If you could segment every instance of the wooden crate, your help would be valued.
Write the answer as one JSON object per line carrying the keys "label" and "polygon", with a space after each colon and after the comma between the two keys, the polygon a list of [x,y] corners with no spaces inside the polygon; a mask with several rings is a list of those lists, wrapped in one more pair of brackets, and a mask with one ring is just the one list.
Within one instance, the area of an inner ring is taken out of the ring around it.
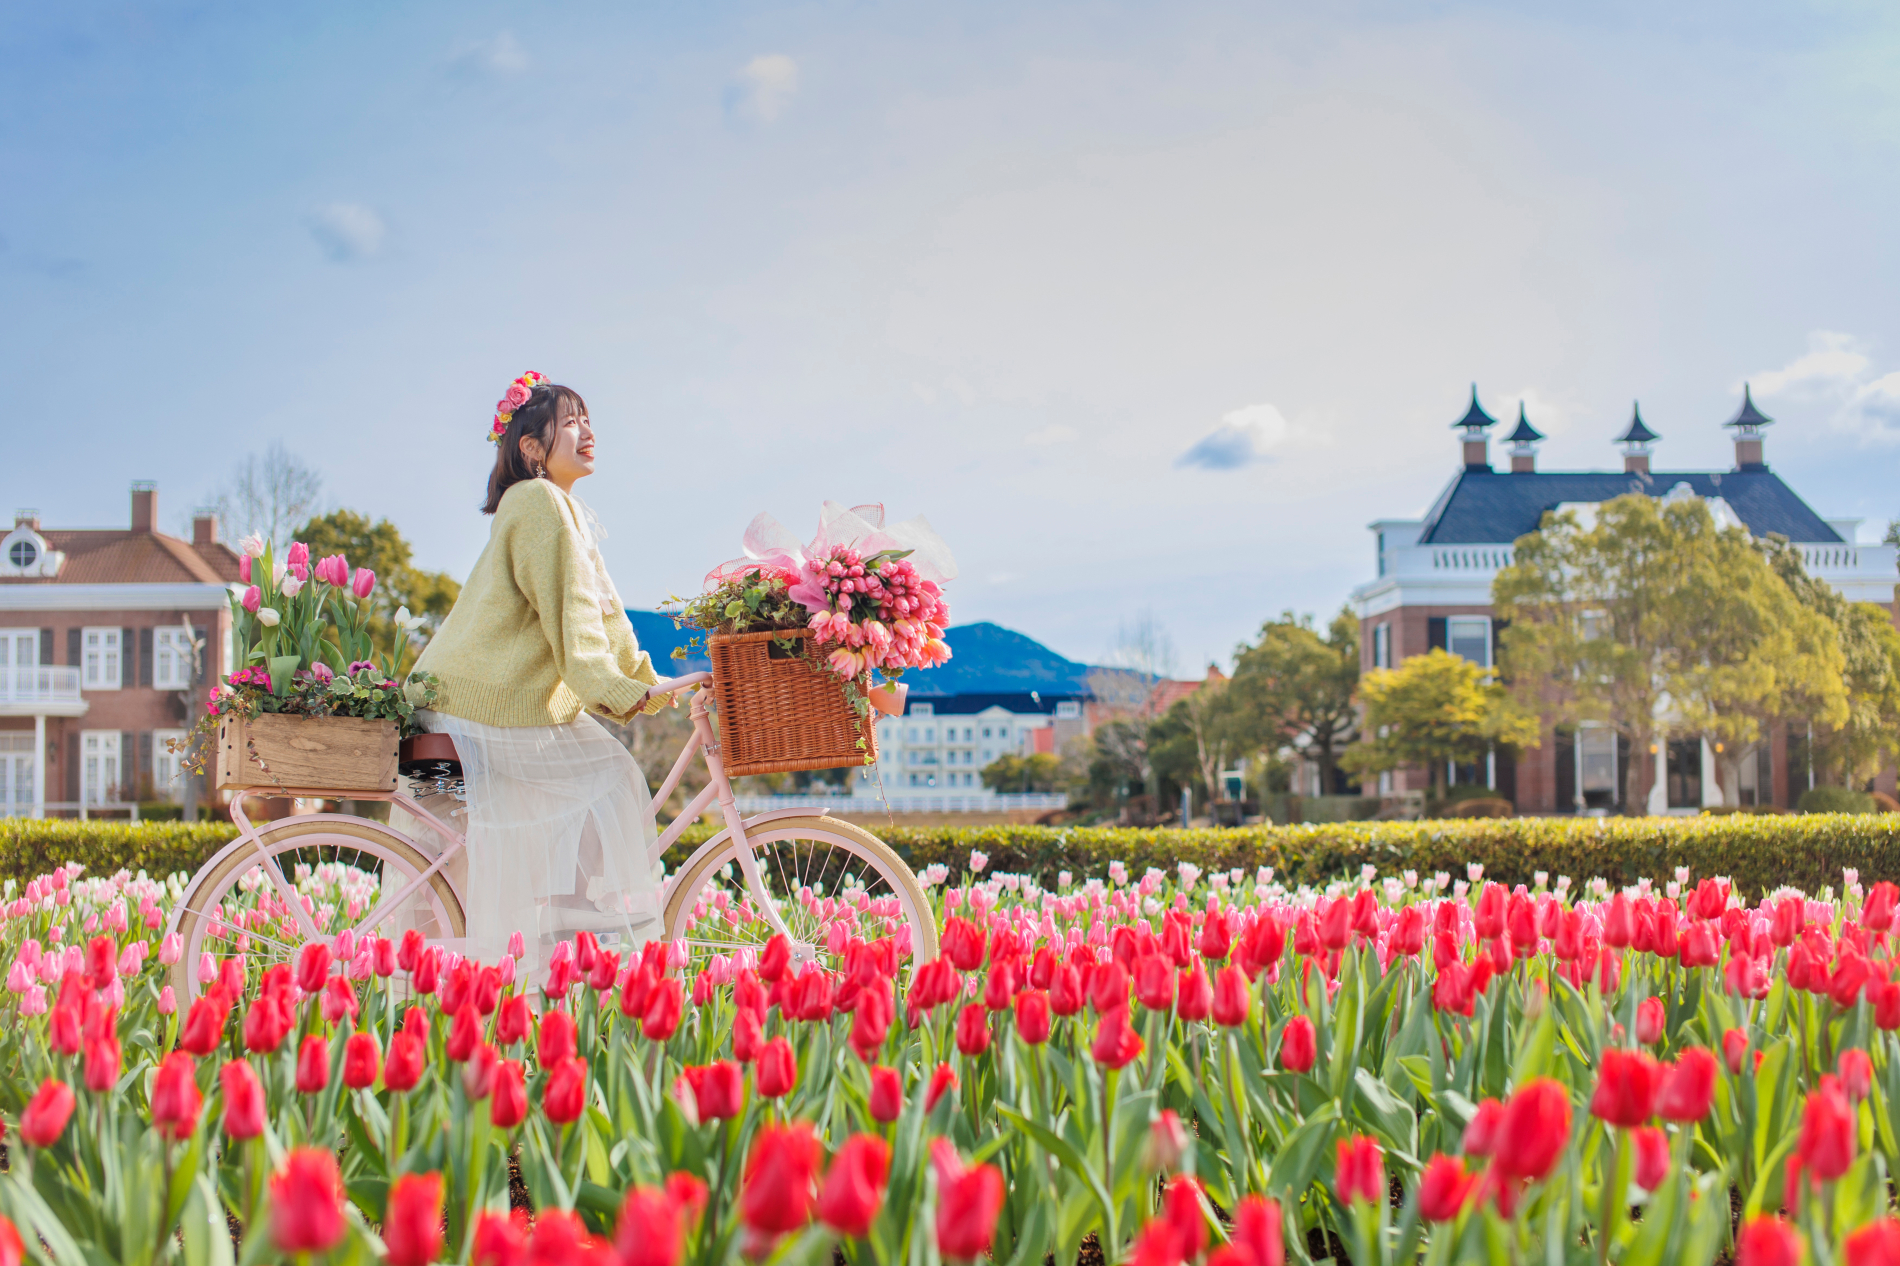
{"label": "wooden crate", "polygon": [[398,774],[398,729],[393,721],[356,718],[263,714],[241,724],[228,717],[219,727],[217,781],[220,791],[254,788],[348,791],[395,791]]}

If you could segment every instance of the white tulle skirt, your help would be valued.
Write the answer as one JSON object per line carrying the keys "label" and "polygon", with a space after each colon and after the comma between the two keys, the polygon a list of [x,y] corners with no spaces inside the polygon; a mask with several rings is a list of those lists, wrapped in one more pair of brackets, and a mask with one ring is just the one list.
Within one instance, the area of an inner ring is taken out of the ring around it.
{"label": "white tulle skirt", "polygon": [[469,955],[487,963],[499,960],[514,932],[523,932],[528,956],[517,967],[525,979],[539,983],[556,942],[586,929],[623,952],[661,934],[659,869],[650,852],[657,836],[649,813],[650,795],[643,773],[626,749],[589,715],[560,726],[496,728],[429,710],[416,714],[427,730],[450,734],[460,756],[466,788],[467,875],[465,885]]}

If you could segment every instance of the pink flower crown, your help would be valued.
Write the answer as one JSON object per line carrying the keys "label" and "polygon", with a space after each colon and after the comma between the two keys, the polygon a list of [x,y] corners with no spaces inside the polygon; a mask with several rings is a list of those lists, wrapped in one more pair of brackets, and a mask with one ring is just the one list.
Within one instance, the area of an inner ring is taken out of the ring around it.
{"label": "pink flower crown", "polygon": [[496,411],[489,436],[491,442],[500,443],[515,411],[527,402],[533,389],[548,384],[550,380],[543,374],[533,371],[528,371],[513,381],[496,407]]}

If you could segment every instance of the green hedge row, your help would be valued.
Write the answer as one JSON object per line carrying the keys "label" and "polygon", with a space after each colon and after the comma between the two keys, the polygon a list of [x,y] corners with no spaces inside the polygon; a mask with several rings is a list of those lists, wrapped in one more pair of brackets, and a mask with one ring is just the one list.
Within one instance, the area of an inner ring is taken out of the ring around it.
{"label": "green hedge row", "polygon": [[[1646,877],[1663,884],[1681,866],[1697,876],[1727,875],[1751,898],[1786,884],[1811,892],[1840,885],[1842,868],[1857,868],[1863,883],[1900,879],[1900,815],[1813,814],[1796,816],[1727,815],[1678,819],[1637,818],[1440,820],[1415,823],[1343,823],[1202,830],[1004,826],[973,828],[873,826],[915,869],[941,862],[958,875],[967,870],[972,850],[987,854],[987,871],[1033,875],[1047,887],[1063,869],[1080,878],[1104,875],[1110,861],[1121,861],[1137,876],[1151,866],[1173,873],[1177,862],[1190,861],[1205,870],[1272,866],[1284,883],[1324,883],[1372,864],[1388,876],[1409,868],[1426,875],[1443,869],[1462,879],[1468,862],[1483,863],[1487,879],[1529,883],[1537,870],[1582,881],[1599,876],[1621,886]],[[158,876],[194,868],[236,833],[230,823],[87,823],[0,818],[0,878],[29,879],[67,861],[83,861],[91,874],[110,874],[121,867]],[[711,828],[696,825],[667,859],[675,866]]]}

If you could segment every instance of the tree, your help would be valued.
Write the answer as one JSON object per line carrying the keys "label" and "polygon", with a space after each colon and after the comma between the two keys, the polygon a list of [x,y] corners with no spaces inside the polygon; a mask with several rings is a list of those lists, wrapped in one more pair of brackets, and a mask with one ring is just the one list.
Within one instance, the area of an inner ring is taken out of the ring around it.
{"label": "tree", "polygon": [[1006,754],[995,759],[981,771],[980,778],[984,785],[1001,794],[1051,793],[1057,790],[1061,772],[1059,757],[1052,753],[1036,753],[1026,756]]}
{"label": "tree", "polygon": [[1480,761],[1492,745],[1535,746],[1540,726],[1536,717],[1521,710],[1488,671],[1436,647],[1424,655],[1409,657],[1396,669],[1373,669],[1360,680],[1359,694],[1366,707],[1364,727],[1371,737],[1347,750],[1340,759],[1343,766],[1360,773],[1382,772],[1405,766],[1422,766],[1429,769],[1433,798],[1442,798],[1447,764]]}
{"label": "tree", "polygon": [[1241,746],[1241,727],[1230,682],[1210,668],[1208,676],[1200,686],[1174,706],[1171,713],[1177,713],[1193,744],[1195,770],[1205,790],[1205,803],[1210,804],[1227,799],[1220,771]]}
{"label": "tree", "polygon": [[292,528],[310,517],[316,510],[323,489],[320,475],[287,450],[281,441],[273,441],[262,455],[248,454],[234,470],[232,477],[213,505],[228,534],[240,537],[256,533],[272,544],[274,557],[281,557],[293,537]]}
{"label": "tree", "polygon": [[1159,792],[1149,732],[1157,722],[1158,686],[1171,675],[1175,661],[1170,636],[1149,611],[1132,622],[1123,621],[1109,653],[1113,666],[1091,670],[1087,680],[1091,700],[1105,721],[1095,729],[1089,780],[1093,786],[1120,794],[1126,786],[1138,786],[1153,797]]}
{"label": "tree", "polygon": [[[1699,497],[1663,498],[1629,494],[1604,503],[1587,527],[1573,511],[1546,515],[1538,530],[1517,539],[1513,565],[1500,571],[1493,584],[1494,606],[1504,620],[1502,669],[1520,704],[1565,723],[1608,722],[1634,753],[1648,752],[1671,717],[1688,732],[1748,743],[1766,721],[1795,709],[1817,708],[1831,716],[1839,703],[1828,682],[1838,653],[1829,649],[1830,629],[1805,618],[1743,528],[1718,526]],[[1625,806],[1636,806],[1644,762],[1630,761],[1624,793]]]}
{"label": "tree", "polygon": [[1341,608],[1323,636],[1314,629],[1313,618],[1284,611],[1279,620],[1263,624],[1258,643],[1240,650],[1233,681],[1236,710],[1246,731],[1246,746],[1278,748],[1283,741],[1303,748],[1319,765],[1323,788],[1330,791],[1339,754],[1357,738],[1360,716],[1354,698],[1359,681],[1359,623],[1350,608]]}
{"label": "tree", "polygon": [[439,627],[459,596],[459,583],[446,573],[424,571],[411,566],[412,549],[396,527],[386,518],[372,524],[367,517],[347,508],[302,523],[293,536],[308,545],[312,560],[341,553],[352,569],[367,567],[377,575],[377,586],[371,598],[373,613],[368,628],[377,645],[395,645],[394,614],[402,607],[423,621],[421,644]]}

